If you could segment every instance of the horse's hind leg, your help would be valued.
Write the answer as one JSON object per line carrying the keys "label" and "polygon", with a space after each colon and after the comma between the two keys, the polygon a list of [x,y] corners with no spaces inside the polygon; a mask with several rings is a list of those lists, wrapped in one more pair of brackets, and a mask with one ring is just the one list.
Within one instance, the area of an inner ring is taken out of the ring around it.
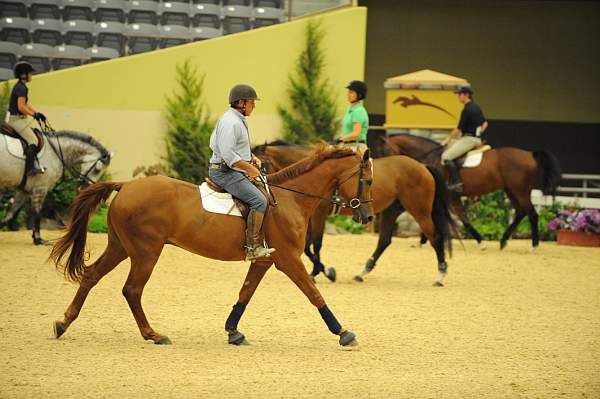
{"label": "horse's hind leg", "polygon": [[237,329],[239,321],[244,312],[247,305],[250,301],[257,287],[273,262],[271,261],[266,261],[264,262],[255,262],[251,263],[249,270],[239,293],[239,297],[237,303],[233,307],[225,323],[225,328],[228,334],[228,344],[239,345],[246,343],[244,335],[240,333]]}
{"label": "horse's hind leg", "polygon": [[396,220],[400,214],[405,210],[400,203],[396,201],[382,212],[380,216],[379,237],[377,248],[367,262],[362,272],[354,277],[354,280],[358,282],[363,282],[365,276],[373,270],[377,261],[384,251],[390,245],[394,228],[396,224]]}
{"label": "horse's hind leg", "polygon": [[81,280],[80,285],[74,298],[66,311],[62,322],[56,321],[54,325],[55,337],[58,338],[62,335],[73,321],[77,318],[90,290],[96,285],[101,278],[111,271],[121,262],[127,258],[127,254],[117,237],[111,231],[109,234],[107,247],[102,255],[91,265],[86,268]]}
{"label": "horse's hind leg", "polygon": [[314,265],[311,275],[314,279],[321,271],[330,281],[335,282],[336,278],[336,271],[334,267],[327,267],[321,262],[320,255],[320,251],[322,247],[326,221],[329,214],[329,205],[326,206],[320,205],[317,210],[313,215],[311,219],[311,239],[313,247],[313,256],[312,260]]}
{"label": "horse's hind leg", "polygon": [[454,213],[458,216],[469,235],[473,237],[477,242],[479,248],[483,250],[486,249],[484,243],[482,243],[483,239],[481,235],[474,227],[466,215],[466,211],[460,197],[454,196],[451,199],[451,206]]}
{"label": "horse's hind leg", "polygon": [[[521,205],[519,200],[506,188],[506,192],[512,204],[515,209],[515,216],[513,221],[506,230],[501,239],[500,244],[500,248],[501,250],[505,248],[508,240],[523,218],[526,216],[527,212],[524,211]],[[536,215],[536,231],[537,229],[537,213]],[[532,209],[534,207],[530,204]],[[535,212],[535,210],[532,211]]]}
{"label": "horse's hind leg", "polygon": [[141,298],[145,285],[150,277],[164,245],[162,243],[159,247],[145,248],[144,251],[136,251],[136,254],[131,256],[131,270],[124,286],[122,292],[127,301],[139,328],[140,332],[144,339],[149,340],[153,340],[155,344],[172,344],[169,338],[154,331],[150,325],[146,317],[141,304]]}

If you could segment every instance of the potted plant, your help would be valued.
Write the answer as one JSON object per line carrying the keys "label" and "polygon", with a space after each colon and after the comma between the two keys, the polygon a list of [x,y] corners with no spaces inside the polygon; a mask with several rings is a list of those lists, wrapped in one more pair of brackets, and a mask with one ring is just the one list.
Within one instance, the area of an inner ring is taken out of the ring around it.
{"label": "potted plant", "polygon": [[600,247],[600,211],[596,209],[585,209],[581,210],[562,210],[558,212],[557,217],[549,222],[547,226],[549,230],[556,230],[558,244],[565,245],[572,245]]}

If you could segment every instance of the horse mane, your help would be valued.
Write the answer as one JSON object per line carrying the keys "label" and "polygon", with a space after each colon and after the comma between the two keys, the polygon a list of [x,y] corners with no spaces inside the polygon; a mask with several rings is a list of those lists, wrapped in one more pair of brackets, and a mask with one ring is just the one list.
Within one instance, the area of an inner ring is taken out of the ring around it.
{"label": "horse mane", "polygon": [[267,182],[275,184],[279,184],[304,174],[310,171],[328,159],[336,159],[351,156],[356,154],[351,148],[343,147],[335,147],[322,143],[317,145],[315,154],[312,156],[297,162],[289,166],[267,176]]}
{"label": "horse mane", "polygon": [[65,131],[59,131],[55,133],[59,138],[64,137],[76,140],[81,141],[94,147],[100,152],[102,156],[107,156],[110,160],[110,152],[101,144],[95,139],[92,136],[78,132],[73,131],[69,131],[63,130]]}

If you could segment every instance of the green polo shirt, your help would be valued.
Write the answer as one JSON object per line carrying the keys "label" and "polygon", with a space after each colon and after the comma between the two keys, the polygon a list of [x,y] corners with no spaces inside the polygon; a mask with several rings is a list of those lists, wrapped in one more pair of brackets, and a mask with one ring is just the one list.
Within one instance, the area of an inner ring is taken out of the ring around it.
{"label": "green polo shirt", "polygon": [[353,130],[353,126],[356,122],[361,124],[361,131],[358,138],[358,141],[366,142],[369,123],[368,113],[367,112],[363,105],[363,101],[360,101],[355,104],[349,107],[346,112],[342,120],[343,136],[350,134]]}

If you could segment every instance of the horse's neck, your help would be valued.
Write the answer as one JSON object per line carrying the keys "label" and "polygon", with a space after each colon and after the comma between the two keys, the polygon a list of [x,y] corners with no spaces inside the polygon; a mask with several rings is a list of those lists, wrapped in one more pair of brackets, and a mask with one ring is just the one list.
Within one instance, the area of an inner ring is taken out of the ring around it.
{"label": "horse's neck", "polygon": [[[438,159],[440,154],[435,151],[433,151],[438,145],[429,141],[423,140],[417,138],[409,139],[403,137],[401,140],[396,140],[395,144],[399,147],[399,151],[398,155],[405,155],[418,160],[422,162],[429,161],[434,161]],[[426,159],[421,159],[424,155]]]}
{"label": "horse's neck", "polygon": [[47,137],[51,142],[58,156],[62,158],[66,166],[72,166],[79,162],[84,156],[93,154],[98,151],[95,147],[78,139],[66,136],[58,135]]}
{"label": "horse's neck", "polygon": [[293,178],[282,184],[286,187],[309,195],[295,195],[293,199],[302,207],[310,210],[310,215],[321,200],[310,196],[315,196],[323,198],[328,198],[333,191],[336,179],[343,170],[341,166],[337,166],[338,161],[334,167],[333,162],[325,161],[309,172],[303,174]]}

